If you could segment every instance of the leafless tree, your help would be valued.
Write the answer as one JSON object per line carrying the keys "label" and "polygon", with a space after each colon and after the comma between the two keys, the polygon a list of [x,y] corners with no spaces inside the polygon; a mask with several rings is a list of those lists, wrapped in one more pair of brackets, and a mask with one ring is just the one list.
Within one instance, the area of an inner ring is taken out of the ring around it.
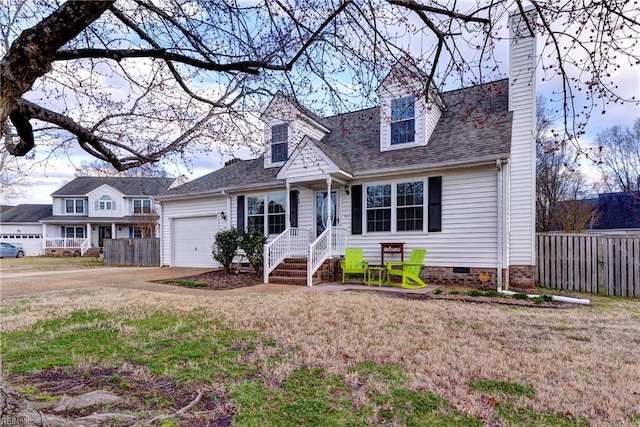
{"label": "leafless tree", "polygon": [[372,104],[379,81],[401,59],[423,71],[424,87],[466,86],[496,79],[506,59],[496,47],[504,37],[508,12],[524,14],[529,7],[529,32],[539,34],[545,46],[539,60],[545,80],[558,79],[562,139],[575,138],[583,132],[583,124],[595,107],[603,111],[608,102],[637,101],[620,90],[610,76],[623,64],[638,65],[639,11],[633,1],[611,0],[605,2],[493,0],[472,2],[405,0],[307,0],[300,2],[273,0],[245,3],[229,0],[167,0],[163,2],[107,0],[64,2],[57,0],[7,0],[0,8],[0,27],[4,51],[0,67],[0,124],[9,119],[21,137],[6,146],[16,156],[25,155],[47,140],[57,149],[78,145],[88,153],[123,170],[166,157],[186,158],[194,147],[205,149],[215,142],[228,148],[256,141],[255,120],[247,120],[247,114],[257,111],[267,97],[280,90],[309,103],[316,109],[341,109]]}
{"label": "leafless tree", "polygon": [[637,118],[631,127],[625,128],[619,125],[612,126],[597,135],[596,142],[600,150],[599,157],[600,161],[598,165],[601,175],[601,180],[604,190],[610,192],[635,192],[640,191],[640,118]]}
{"label": "leafless tree", "polygon": [[86,162],[82,162],[80,166],[75,168],[75,177],[84,176],[107,177],[117,176],[120,177],[154,177],[165,178],[169,177],[168,173],[164,167],[158,163],[147,163],[135,168],[127,169],[123,171],[116,171],[110,163],[95,158],[94,160]]}
{"label": "leafless tree", "polygon": [[560,208],[566,204],[559,202],[570,201],[583,198],[587,195],[586,179],[580,168],[578,151],[571,145],[558,140],[553,134],[552,129],[556,121],[546,99],[539,96],[537,104],[536,171],[536,231],[550,231],[554,225],[563,227],[567,225],[574,232],[582,223],[585,216],[592,217],[593,206],[571,205],[570,209]]}

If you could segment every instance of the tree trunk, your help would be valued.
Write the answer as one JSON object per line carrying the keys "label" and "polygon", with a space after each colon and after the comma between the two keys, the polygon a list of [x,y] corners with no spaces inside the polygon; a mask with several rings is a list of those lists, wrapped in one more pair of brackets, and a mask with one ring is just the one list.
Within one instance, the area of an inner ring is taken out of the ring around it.
{"label": "tree trunk", "polygon": [[[14,111],[16,103],[32,86],[36,79],[50,71],[55,54],[60,48],[73,39],[99,17],[113,4],[115,0],[105,1],[78,1],[66,2],[56,11],[35,26],[22,32],[18,38],[14,41],[0,63],[0,124],[4,124],[7,119]],[[31,128],[24,123],[30,118],[17,115],[10,118],[18,128],[21,141],[15,145],[8,144],[7,148],[13,155],[25,155],[30,149]]]}

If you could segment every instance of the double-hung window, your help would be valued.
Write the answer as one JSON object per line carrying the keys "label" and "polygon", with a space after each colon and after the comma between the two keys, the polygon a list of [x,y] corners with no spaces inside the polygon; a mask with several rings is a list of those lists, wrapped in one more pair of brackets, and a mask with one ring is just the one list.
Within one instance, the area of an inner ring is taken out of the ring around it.
{"label": "double-hung window", "polygon": [[392,100],[391,105],[391,137],[390,144],[393,145],[411,143],[415,141],[415,96],[408,96],[401,98]]}
{"label": "double-hung window", "polygon": [[260,197],[247,197],[247,230],[250,231],[257,230],[264,233],[264,198]]}
{"label": "double-hung window", "polygon": [[383,185],[373,185],[367,186],[366,199],[367,232],[386,232],[391,231],[391,213],[392,207],[391,184],[385,184]]}
{"label": "double-hung window", "polygon": [[65,212],[67,213],[71,213],[80,214],[84,213],[84,200],[82,199],[66,199],[65,202]]}
{"label": "double-hung window", "polygon": [[[276,194],[270,194],[264,197],[260,196],[255,196],[247,197],[247,231],[257,230],[265,234],[280,234],[286,229],[286,193],[278,193]],[[267,207],[265,210],[265,201],[266,200]]]}
{"label": "double-hung window", "polygon": [[99,205],[99,209],[102,210],[112,210],[112,205],[113,207],[112,201],[109,196],[105,196],[100,197]]}
{"label": "double-hung window", "polygon": [[286,216],[285,212],[286,200],[286,193],[280,193],[276,194],[268,195],[268,234],[280,234],[286,229]]}
{"label": "double-hung window", "polygon": [[148,214],[152,213],[152,201],[149,199],[134,199],[133,202],[133,213],[136,214]]}
{"label": "double-hung window", "polygon": [[73,226],[66,226],[64,229],[65,238],[85,238],[85,228],[80,226],[75,227]]}
{"label": "double-hung window", "polygon": [[288,156],[288,148],[287,144],[288,134],[288,126],[285,122],[285,124],[281,124],[272,126],[272,139],[271,143],[272,157],[272,163],[283,162],[287,160]]}
{"label": "double-hung window", "polygon": [[416,182],[399,183],[396,187],[396,210],[397,214],[396,223],[396,227],[397,231],[422,231],[424,219],[424,183],[420,181]]}

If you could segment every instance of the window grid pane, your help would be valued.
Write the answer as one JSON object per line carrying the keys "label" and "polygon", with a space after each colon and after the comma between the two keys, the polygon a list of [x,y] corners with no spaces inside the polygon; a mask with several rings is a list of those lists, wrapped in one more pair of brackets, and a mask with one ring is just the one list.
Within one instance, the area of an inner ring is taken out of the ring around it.
{"label": "window grid pane", "polygon": [[278,193],[280,194],[268,195],[268,234],[280,234],[285,230],[286,226],[285,205],[286,197],[286,193]]}
{"label": "window grid pane", "polygon": [[257,197],[247,197],[247,227],[248,231],[258,230],[264,234],[264,199]]}
{"label": "window grid pane", "polygon": [[391,104],[391,145],[402,144],[416,141],[415,140],[415,96],[409,96],[393,100]]}
{"label": "window grid pane", "polygon": [[391,207],[392,203],[391,192],[391,187],[390,183],[385,185],[376,185],[367,187],[367,232],[382,232],[391,230]]}
{"label": "window grid pane", "polygon": [[396,204],[397,208],[397,231],[408,231],[423,230],[424,212],[423,204],[424,202],[424,182],[409,182],[397,184]]}
{"label": "window grid pane", "polygon": [[287,148],[288,132],[288,124],[280,124],[272,126],[272,162],[282,162],[287,160],[288,156]]}

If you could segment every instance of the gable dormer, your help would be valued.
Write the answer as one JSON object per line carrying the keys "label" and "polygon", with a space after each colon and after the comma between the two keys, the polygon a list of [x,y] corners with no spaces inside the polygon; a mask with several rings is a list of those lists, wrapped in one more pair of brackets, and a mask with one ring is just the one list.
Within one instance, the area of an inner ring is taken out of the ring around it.
{"label": "gable dormer", "polygon": [[427,145],[433,131],[441,115],[443,107],[442,100],[432,86],[428,91],[424,90],[425,75],[412,64],[400,61],[385,78],[376,92],[380,100],[380,151],[386,151]]}
{"label": "gable dormer", "polygon": [[260,118],[264,123],[264,168],[280,167],[286,162],[297,145],[306,136],[316,140],[321,139],[331,131],[322,123],[322,119],[302,106],[292,98],[278,92],[271,101]]}

